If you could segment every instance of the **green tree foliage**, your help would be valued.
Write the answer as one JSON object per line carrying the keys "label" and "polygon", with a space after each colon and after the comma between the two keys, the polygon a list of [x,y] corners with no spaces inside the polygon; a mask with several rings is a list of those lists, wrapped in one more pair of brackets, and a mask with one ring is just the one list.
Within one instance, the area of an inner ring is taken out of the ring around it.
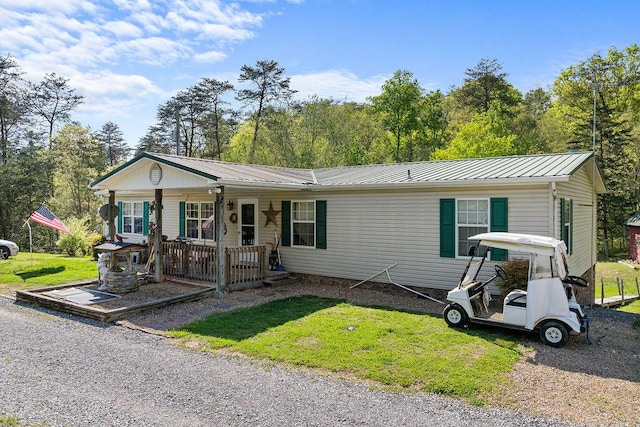
{"label": "green tree foliage", "polygon": [[105,154],[105,167],[113,167],[125,161],[129,154],[130,149],[124,140],[123,133],[117,124],[109,121],[102,126],[101,130],[94,133],[94,136],[97,140],[101,148]]}
{"label": "green tree foliage", "polygon": [[410,136],[420,128],[420,110],[422,106],[422,95],[423,91],[413,74],[405,70],[397,70],[392,77],[383,84],[381,94],[370,98],[374,111],[378,113],[383,126],[392,134],[395,148],[393,157],[396,162],[402,161],[401,152],[402,139],[408,140],[406,145],[408,161],[413,160],[413,145]]}
{"label": "green tree foliage", "polygon": [[577,147],[589,150],[595,148],[596,155],[609,191],[598,199],[599,228],[602,232],[605,257],[608,257],[609,238],[616,237],[623,240],[626,232],[624,223],[638,207],[637,201],[629,195],[637,194],[639,161],[640,157],[638,134],[638,106],[636,99],[640,84],[638,69],[640,52],[635,44],[622,51],[611,48],[605,57],[598,54],[563,71],[554,84],[554,91],[558,98],[558,105],[563,106],[567,114],[566,119],[571,122],[572,135]]}
{"label": "green tree foliage", "polygon": [[462,86],[452,92],[452,96],[458,99],[461,104],[468,107],[472,113],[488,113],[491,107],[506,114],[513,114],[513,108],[517,106],[521,100],[520,92],[511,85],[506,79],[509,74],[502,72],[502,65],[495,59],[481,59],[475,67],[467,69],[465,73],[466,77]]}
{"label": "green tree foliage", "polygon": [[263,118],[270,111],[274,112],[284,105],[286,107],[295,91],[290,88],[290,78],[285,76],[285,69],[279,65],[276,61],[270,60],[259,60],[254,68],[244,64],[241,69],[241,73],[238,80],[241,83],[251,83],[254,87],[246,89],[242,89],[238,91],[236,98],[246,106],[252,106],[252,111],[250,118],[254,127],[252,141],[248,151],[246,161],[253,164],[260,125],[262,124]]}
{"label": "green tree foliage", "polygon": [[516,140],[516,136],[510,133],[509,124],[507,120],[496,111],[491,109],[486,113],[476,113],[470,121],[460,126],[459,130],[447,148],[437,149],[433,156],[433,160],[443,160],[469,158],[492,157],[506,156],[515,154],[514,141]]}
{"label": "green tree foliage", "polygon": [[0,55],[0,165],[4,166],[11,154],[11,150],[15,148],[17,137],[22,129],[21,126],[27,122],[26,109],[26,92],[22,84],[23,82],[21,78],[22,72],[17,63],[9,56],[4,57]]}
{"label": "green tree foliage", "polygon": [[156,124],[156,125],[149,127],[146,134],[142,137],[141,137],[135,150],[134,155],[136,156],[144,152],[150,152],[168,154],[175,153],[174,145],[171,138],[171,131],[160,125]]}
{"label": "green tree foliage", "polygon": [[35,115],[46,122],[48,129],[48,134],[51,147],[54,129],[57,124],[67,123],[70,121],[71,113],[76,107],[82,103],[84,97],[76,94],[75,89],[71,88],[68,83],[68,78],[60,76],[55,73],[45,74],[44,80],[38,84],[29,83],[30,91],[30,96],[29,101]]}
{"label": "green tree foliage", "polygon": [[91,135],[89,129],[78,125],[66,125],[54,139],[54,147],[52,154],[56,160],[56,166],[54,174],[54,181],[56,198],[52,200],[52,205],[56,210],[56,214],[61,218],[86,218],[93,227],[100,223],[96,212],[100,202],[89,188],[89,183],[105,171],[105,163],[104,154],[97,139]]}

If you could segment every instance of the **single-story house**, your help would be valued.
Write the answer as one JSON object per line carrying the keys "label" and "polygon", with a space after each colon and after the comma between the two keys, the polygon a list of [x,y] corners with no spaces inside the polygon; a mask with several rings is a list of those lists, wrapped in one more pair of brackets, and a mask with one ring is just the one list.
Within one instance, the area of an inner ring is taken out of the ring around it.
{"label": "single-story house", "polygon": [[[147,243],[150,230],[157,229],[167,240],[161,244],[155,238],[154,246],[160,254],[155,263],[167,275],[195,271],[222,286],[229,280],[229,271],[248,261],[265,263],[274,242],[279,241],[280,261],[287,271],[299,274],[361,281],[394,264],[393,280],[405,286],[449,290],[457,284],[468,258],[469,236],[485,231],[507,231],[551,236],[565,240],[569,255],[568,264],[572,274],[593,278],[596,258],[596,195],[607,191],[592,152],[569,153],[307,169],[287,168],[233,163],[163,154],[143,153],[90,184],[107,205],[118,206],[117,214],[107,227],[109,235],[117,234],[131,243]],[[204,263],[206,249],[219,247],[228,252],[227,259],[216,255],[216,263]],[[191,265],[184,259],[187,252],[174,245],[185,245],[183,238],[190,238],[189,248],[205,252],[190,255]],[[491,261],[503,261],[509,254],[495,252]],[[584,303],[593,299],[593,285],[588,294],[581,297]]]}

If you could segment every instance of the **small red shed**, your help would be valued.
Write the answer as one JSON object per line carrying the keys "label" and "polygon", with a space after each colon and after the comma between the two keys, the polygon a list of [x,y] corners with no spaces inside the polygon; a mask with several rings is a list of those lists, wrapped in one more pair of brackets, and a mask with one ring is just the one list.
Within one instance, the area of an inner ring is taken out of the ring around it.
{"label": "small red shed", "polygon": [[628,236],[629,258],[634,261],[640,261],[640,211],[634,214],[626,223],[628,232]]}

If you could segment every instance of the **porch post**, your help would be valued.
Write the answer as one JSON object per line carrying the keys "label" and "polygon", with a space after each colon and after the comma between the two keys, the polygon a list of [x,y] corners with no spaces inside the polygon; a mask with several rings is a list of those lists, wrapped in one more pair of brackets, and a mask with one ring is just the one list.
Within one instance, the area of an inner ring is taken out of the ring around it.
{"label": "porch post", "polygon": [[155,256],[154,262],[155,267],[154,278],[157,283],[161,283],[163,279],[162,262],[163,257],[162,232],[162,200],[163,194],[162,189],[155,189],[155,226],[154,245],[153,249]]}
{"label": "porch post", "polygon": [[115,223],[115,215],[113,215],[112,208],[115,204],[115,191],[109,190],[108,208],[107,215],[108,227],[109,241],[114,241],[116,232]]}
{"label": "porch post", "polygon": [[216,240],[217,245],[216,252],[217,273],[216,280],[216,288],[215,297],[223,297],[227,295],[226,276],[225,268],[226,264],[226,252],[224,242],[225,237],[224,228],[225,227],[224,220],[224,187],[221,186],[216,188],[215,217],[215,223],[217,239]]}

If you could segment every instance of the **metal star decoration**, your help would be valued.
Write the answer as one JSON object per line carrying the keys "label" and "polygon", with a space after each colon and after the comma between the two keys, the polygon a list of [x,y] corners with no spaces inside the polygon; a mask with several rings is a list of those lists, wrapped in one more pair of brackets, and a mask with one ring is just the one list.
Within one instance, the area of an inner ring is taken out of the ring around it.
{"label": "metal star decoration", "polygon": [[269,223],[273,223],[277,228],[277,222],[276,217],[281,211],[273,209],[272,202],[270,201],[269,209],[261,212],[266,215],[267,219],[266,220],[265,227],[269,225]]}

